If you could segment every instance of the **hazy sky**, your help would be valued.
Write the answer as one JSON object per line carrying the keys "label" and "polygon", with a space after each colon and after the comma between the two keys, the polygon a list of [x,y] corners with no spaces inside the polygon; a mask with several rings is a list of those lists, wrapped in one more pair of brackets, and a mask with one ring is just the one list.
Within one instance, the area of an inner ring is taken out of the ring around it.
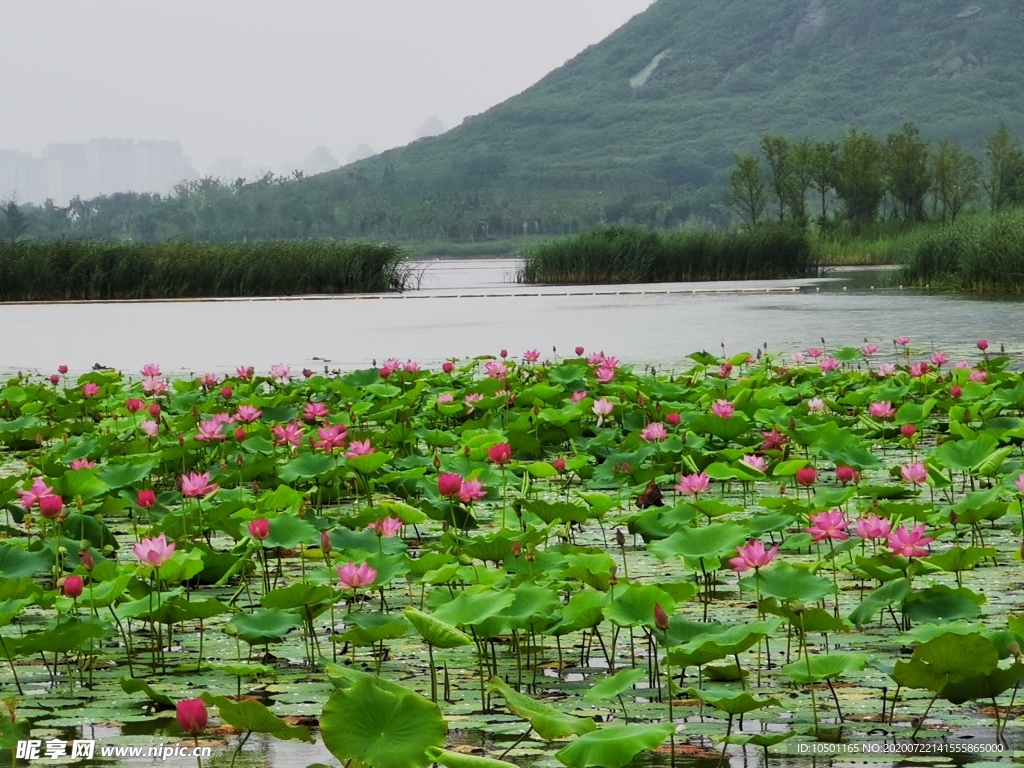
{"label": "hazy sky", "polygon": [[0,147],[37,153],[54,142],[83,142],[96,137],[180,140],[199,171],[221,156],[242,156],[246,164],[276,170],[282,162],[299,161],[317,146],[326,146],[341,162],[360,143],[378,151],[414,140],[416,129],[431,115],[450,127],[521,91],[649,6],[653,0],[245,0],[51,0],[0,0]]}

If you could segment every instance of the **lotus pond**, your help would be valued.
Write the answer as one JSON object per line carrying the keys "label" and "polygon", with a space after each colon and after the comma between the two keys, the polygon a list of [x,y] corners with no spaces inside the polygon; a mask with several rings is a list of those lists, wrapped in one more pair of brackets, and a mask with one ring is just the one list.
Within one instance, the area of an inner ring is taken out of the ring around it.
{"label": "lotus pond", "polygon": [[0,389],[0,761],[16,761],[17,743],[32,738],[46,745],[94,738],[99,746],[180,744],[211,747],[207,765],[364,765],[376,768],[537,766],[718,765],[802,760],[823,745],[854,745],[877,751],[828,759],[896,764],[915,743],[932,763],[1010,761],[1023,735],[1016,692],[1023,675],[1024,615],[1017,616],[1024,514],[1024,381],[1017,361],[982,342],[961,362],[902,338],[885,345],[812,350],[783,358],[764,348],[727,358],[696,352],[685,371],[653,373],[580,348],[567,359],[499,355],[451,361],[435,372],[401,360],[341,375],[241,367],[231,376],[165,377],[155,364],[130,377],[107,370],[9,378]]}

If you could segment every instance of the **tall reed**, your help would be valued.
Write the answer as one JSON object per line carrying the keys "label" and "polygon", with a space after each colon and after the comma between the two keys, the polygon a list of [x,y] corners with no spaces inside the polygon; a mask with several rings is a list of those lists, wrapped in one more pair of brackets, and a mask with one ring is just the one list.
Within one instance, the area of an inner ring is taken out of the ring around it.
{"label": "tall reed", "polygon": [[806,234],[798,229],[775,225],[764,225],[737,232],[702,231],[698,232],[660,232],[638,228],[616,226],[603,228],[580,236],[544,243],[528,251],[516,276],[521,283],[591,284],[761,279],[814,276],[817,272],[815,251]]}
{"label": "tall reed", "polygon": [[395,246],[359,243],[290,241],[214,244],[190,242],[147,244],[74,241],[0,242],[0,301],[55,300],[95,300],[257,296],[402,291],[413,278],[402,250]]}
{"label": "tall reed", "polygon": [[908,285],[949,287],[970,292],[1024,293],[1024,210],[960,217],[955,223],[940,229],[921,233],[913,244],[901,277],[902,282]]}

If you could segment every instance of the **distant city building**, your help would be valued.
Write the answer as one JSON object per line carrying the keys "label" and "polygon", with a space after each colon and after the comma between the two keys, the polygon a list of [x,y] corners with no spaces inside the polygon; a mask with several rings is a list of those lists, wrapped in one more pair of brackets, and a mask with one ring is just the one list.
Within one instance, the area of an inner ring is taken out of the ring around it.
{"label": "distant city building", "polygon": [[340,165],[339,161],[333,155],[326,147],[321,146],[316,148],[302,161],[301,170],[308,176],[323,173],[337,169]]}
{"label": "distant city building", "polygon": [[20,202],[42,204],[47,198],[59,205],[65,205],[76,196],[86,199],[121,192],[141,192],[168,193],[177,182],[197,176],[179,141],[154,140],[137,142],[131,139],[91,139],[87,144],[53,144],[46,146],[42,159],[19,151],[0,150],[0,200],[15,198]]}
{"label": "distant city building", "polygon": [[365,144],[361,144],[350,152],[347,157],[347,163],[353,163],[373,156],[377,153],[373,148]]}
{"label": "distant city building", "polygon": [[417,139],[432,137],[445,133],[447,129],[443,122],[437,116],[431,116],[417,129],[416,134]]}

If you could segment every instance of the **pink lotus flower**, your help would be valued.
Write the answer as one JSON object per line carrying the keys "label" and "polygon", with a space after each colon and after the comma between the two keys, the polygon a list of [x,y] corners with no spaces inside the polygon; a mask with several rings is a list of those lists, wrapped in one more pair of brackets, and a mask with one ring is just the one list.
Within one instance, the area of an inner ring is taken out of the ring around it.
{"label": "pink lotus flower", "polygon": [[766,551],[763,543],[759,540],[750,540],[746,546],[737,546],[738,556],[729,560],[730,565],[735,572],[741,573],[752,569],[756,571],[769,565],[780,548],[777,545]]}
{"label": "pink lotus flower", "polygon": [[459,491],[459,497],[462,502],[467,504],[487,497],[487,491],[483,489],[483,484],[477,480],[464,480]]}
{"label": "pink lotus flower", "polygon": [[696,496],[708,490],[710,481],[708,475],[704,472],[682,476],[679,483],[675,487],[676,491],[684,495],[689,495]]}
{"label": "pink lotus flower", "polygon": [[348,434],[347,429],[343,424],[323,426],[317,429],[317,439],[313,442],[316,448],[325,452],[331,452],[336,448],[343,448],[347,439]]}
{"label": "pink lotus flower", "polygon": [[552,463],[553,468],[560,473],[564,473],[566,469],[566,461],[560,457],[555,459]]}
{"label": "pink lotus flower", "polygon": [[896,409],[892,407],[891,402],[887,401],[878,401],[870,404],[868,412],[873,418],[890,418],[895,417]]}
{"label": "pink lotus flower", "polygon": [[84,398],[90,398],[94,397],[100,392],[100,386],[92,382],[88,382],[82,386],[82,394]]}
{"label": "pink lotus flower", "polygon": [[201,733],[206,727],[208,720],[208,712],[205,702],[200,698],[179,701],[176,706],[176,719],[179,726],[184,732],[194,737]]}
{"label": "pink lotus flower", "polygon": [[336,566],[341,588],[354,590],[371,586],[378,576],[378,572],[365,562],[357,567],[354,562],[350,562],[344,566]]}
{"label": "pink lotus flower", "polygon": [[836,469],[836,473],[837,479],[840,483],[845,484],[859,480],[859,473],[855,468],[848,466],[838,466]]}
{"label": "pink lotus flower", "polygon": [[418,363],[414,361],[409,360],[404,364],[403,369],[405,373],[415,373],[420,371],[420,367]]}
{"label": "pink lotus flower", "polygon": [[894,365],[889,363],[882,363],[877,370],[878,375],[883,378],[885,378],[895,373],[896,369]]}
{"label": "pink lotus flower", "polygon": [[447,361],[442,364],[442,371],[447,374],[451,374],[454,370],[454,365],[452,361]]}
{"label": "pink lotus flower", "polygon": [[867,344],[861,347],[862,354],[866,356],[870,356],[878,352],[878,346],[874,344]]}
{"label": "pink lotus flower", "polygon": [[390,358],[384,361],[384,367],[388,368],[393,371],[398,371],[402,369],[403,365],[401,361],[397,358]]}
{"label": "pink lotus flower", "polygon": [[143,400],[136,398],[128,398],[126,401],[126,407],[129,412],[133,414],[143,410],[145,408],[145,404]]}
{"label": "pink lotus flower", "polygon": [[604,356],[601,363],[601,367],[606,367],[615,370],[619,368],[620,362],[618,358],[613,356]]}
{"label": "pink lotus flower", "polygon": [[752,455],[746,455],[742,457],[741,462],[749,467],[762,472],[766,472],[767,466],[767,462],[763,456],[756,455],[750,454]]}
{"label": "pink lotus flower", "polygon": [[614,406],[612,402],[602,398],[594,402],[592,408],[592,412],[598,416],[597,427],[601,427],[604,421],[604,418],[612,413]]}
{"label": "pink lotus flower", "polygon": [[252,423],[259,419],[262,415],[262,411],[254,406],[252,405],[245,404],[239,406],[235,415],[235,420],[241,423]]}
{"label": "pink lotus flower", "polygon": [[718,399],[710,408],[712,414],[725,419],[731,418],[735,414],[735,409],[729,401],[725,399]]}
{"label": "pink lotus flower", "polygon": [[63,364],[58,366],[58,371],[61,375],[65,375],[69,372],[69,367]]}
{"label": "pink lotus flower", "polygon": [[157,502],[157,498],[155,492],[150,489],[141,489],[137,495],[137,503],[139,507],[147,510],[153,508]]}
{"label": "pink lotus flower", "polygon": [[615,369],[607,366],[602,366],[595,372],[595,378],[597,382],[602,384],[611,382],[615,377]]}
{"label": "pink lotus flower", "polygon": [[216,491],[219,487],[218,484],[210,482],[210,472],[200,473],[193,472],[182,475],[180,483],[183,496],[191,498],[209,495]]}
{"label": "pink lotus flower", "polygon": [[718,373],[719,378],[730,378],[732,373],[733,367],[730,363],[725,363],[719,368]]}
{"label": "pink lotus flower", "polygon": [[679,413],[675,412],[670,412],[666,415],[665,419],[668,424],[673,427],[678,426],[681,422],[681,418]]}
{"label": "pink lotus flower", "polygon": [[247,528],[250,535],[254,540],[261,541],[265,540],[269,535],[269,519],[265,518],[258,518],[249,521]]}
{"label": "pink lotus flower", "polygon": [[61,380],[60,376],[56,374],[52,374],[49,378],[50,383],[55,386],[59,384]]}
{"label": "pink lotus flower", "polygon": [[229,386],[223,386],[220,391],[221,397],[227,400],[231,399],[234,393],[233,387]]}
{"label": "pink lotus flower", "polygon": [[952,385],[950,388],[950,396],[954,399],[959,399],[962,394],[962,388],[958,385]]}
{"label": "pink lotus flower", "polygon": [[984,371],[972,371],[969,376],[969,380],[973,382],[982,383],[986,382],[987,378],[987,373]]}
{"label": "pink lotus flower", "polygon": [[454,397],[453,393],[447,392],[449,393],[443,393],[437,396],[437,404],[450,404],[454,402]]}
{"label": "pink lotus flower", "polygon": [[505,380],[507,376],[508,369],[504,362],[492,361],[485,362],[486,375],[490,378]]}
{"label": "pink lotus flower", "polygon": [[289,365],[281,364],[274,364],[270,370],[270,377],[282,384],[292,379]]}
{"label": "pink lotus flower", "polygon": [[38,503],[39,498],[54,494],[54,489],[46,485],[42,479],[37,477],[29,490],[18,490],[17,492],[21,497],[21,502],[24,509],[30,509]]}
{"label": "pink lotus flower", "polygon": [[797,484],[809,487],[814,485],[817,481],[818,475],[816,468],[812,467],[805,467],[797,470],[795,477]]}
{"label": "pink lotus flower", "polygon": [[929,372],[930,368],[929,363],[921,361],[914,363],[910,366],[910,372],[913,377],[917,378],[921,378]]}
{"label": "pink lotus flower", "polygon": [[218,377],[212,373],[205,373],[200,375],[199,380],[201,387],[205,390],[209,390],[215,387],[218,383]]}
{"label": "pink lotus flower", "polygon": [[511,461],[512,455],[512,451],[511,446],[507,443],[498,443],[488,448],[488,457],[491,462],[495,464],[502,465],[506,464]]}
{"label": "pink lotus flower", "polygon": [[443,473],[438,476],[438,490],[441,496],[449,498],[454,498],[458,496],[462,487],[463,479],[460,475],[452,473]]}
{"label": "pink lotus flower", "polygon": [[816,359],[820,357],[824,354],[824,349],[816,347],[812,347],[807,350],[807,355],[813,359]]}
{"label": "pink lotus flower", "polygon": [[821,398],[815,397],[807,401],[807,407],[809,412],[814,413],[820,413],[824,411],[826,407],[824,402]]}
{"label": "pink lotus flower", "polygon": [[303,417],[305,421],[310,422],[325,417],[329,415],[329,410],[323,402],[310,402],[305,405],[303,409]]}
{"label": "pink lotus flower", "polygon": [[588,393],[585,389],[581,391],[577,391],[572,394],[570,398],[570,402],[577,403],[586,398]]}
{"label": "pink lotus flower", "polygon": [[371,454],[376,452],[375,446],[373,447],[369,438],[362,441],[352,441],[349,445],[349,449],[345,454],[346,458],[351,459]]}
{"label": "pink lotus flower", "polygon": [[641,432],[640,435],[643,440],[649,442],[656,442],[665,440],[668,436],[666,428],[661,422],[653,422],[645,427]]}
{"label": "pink lotus flower", "polygon": [[84,589],[84,579],[80,576],[68,576],[63,581],[61,587],[63,596],[74,599],[80,596]]}
{"label": "pink lotus flower", "polygon": [[858,537],[868,540],[873,540],[884,539],[888,537],[891,530],[891,524],[889,519],[872,514],[857,520],[855,527],[855,532]]}
{"label": "pink lotus flower", "polygon": [[525,362],[530,363],[535,363],[539,360],[540,354],[538,350],[535,349],[524,352],[523,357]]}
{"label": "pink lotus flower", "polygon": [[148,408],[147,411],[151,417],[156,418],[160,416],[162,410],[159,403],[151,403]]}
{"label": "pink lotus flower", "polygon": [[242,380],[249,380],[253,378],[255,373],[254,367],[250,366],[238,366],[236,369],[236,377]]}
{"label": "pink lotus flower", "polygon": [[149,420],[145,420],[140,423],[139,427],[146,436],[151,439],[158,437],[159,427],[155,421]]}
{"label": "pink lotus flower", "polygon": [[981,339],[977,341],[977,348],[981,351],[986,351],[989,346],[989,342],[985,339]]}
{"label": "pink lotus flower", "polygon": [[805,362],[806,356],[801,352],[795,352],[790,357],[791,361],[798,364]]}
{"label": "pink lotus flower", "polygon": [[903,525],[888,536],[887,546],[893,554],[910,558],[927,556],[928,552],[927,545],[934,541],[934,538],[924,536],[926,529],[923,524],[917,524],[910,531]]}
{"label": "pink lotus flower", "polygon": [[1014,482],[1014,484],[1020,494],[1024,494],[1024,473],[1021,473],[1018,477]]}
{"label": "pink lotus flower", "polygon": [[954,370],[969,370],[973,367],[970,361],[966,360],[960,360],[952,365]]}
{"label": "pink lotus flower", "polygon": [[811,533],[813,542],[820,542],[826,540],[844,541],[850,538],[845,531],[849,524],[840,510],[836,509],[810,516],[811,527],[807,528],[806,532]]}
{"label": "pink lotus flower", "polygon": [[894,343],[899,346],[904,347],[908,346],[911,340],[909,336],[902,336],[895,339]]}
{"label": "pink lotus flower", "polygon": [[393,537],[400,531],[404,524],[400,518],[390,516],[377,520],[367,527],[374,531],[377,535],[389,538]]}
{"label": "pink lotus flower", "polygon": [[763,443],[760,449],[761,451],[774,450],[779,450],[783,448],[788,441],[787,437],[779,432],[776,428],[768,432],[761,432]]}
{"label": "pink lotus flower", "polygon": [[149,363],[143,366],[140,373],[145,377],[149,378],[162,376],[162,372],[158,364]]}
{"label": "pink lotus flower", "polygon": [[582,346],[576,346],[575,349],[575,354],[579,357],[583,355],[586,349]]}
{"label": "pink lotus flower", "polygon": [[134,553],[144,566],[158,568],[172,558],[176,545],[166,541],[165,535],[161,534],[154,538],[142,538],[134,547]]}
{"label": "pink lotus flower", "polygon": [[39,496],[38,505],[40,514],[43,518],[52,520],[58,518],[61,514],[64,508],[62,499],[59,495],[51,494]]}
{"label": "pink lotus flower", "polygon": [[205,442],[222,441],[226,439],[226,435],[223,432],[223,428],[226,423],[224,419],[213,418],[202,422],[198,426],[198,431],[195,437],[196,441]]}
{"label": "pink lotus flower", "polygon": [[91,461],[87,458],[79,458],[81,459],[76,459],[71,462],[71,469],[74,470],[95,468],[97,466],[95,462]]}
{"label": "pink lotus flower", "polygon": [[142,382],[142,388],[144,393],[154,395],[161,395],[166,393],[168,387],[167,382],[155,377],[145,377]]}
{"label": "pink lotus flower", "polygon": [[905,465],[900,468],[902,476],[904,480],[913,484],[922,484],[926,482],[928,477],[927,471],[923,463],[918,462]]}
{"label": "pink lotus flower", "polygon": [[941,352],[936,352],[931,355],[930,360],[932,364],[938,368],[947,363],[948,363],[948,359],[947,355]]}

